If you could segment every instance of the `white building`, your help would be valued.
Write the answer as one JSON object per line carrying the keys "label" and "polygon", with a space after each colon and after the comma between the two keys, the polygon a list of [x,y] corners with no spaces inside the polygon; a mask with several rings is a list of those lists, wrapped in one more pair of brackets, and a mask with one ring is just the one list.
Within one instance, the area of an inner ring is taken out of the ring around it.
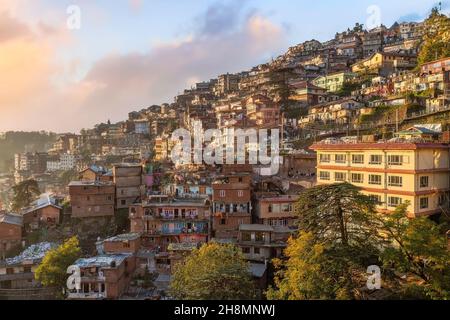
{"label": "white building", "polygon": [[67,154],[61,154],[60,157],[59,161],[47,161],[47,171],[51,172],[58,171],[66,171],[71,170],[76,168],[77,164],[77,158],[75,155],[66,153]]}

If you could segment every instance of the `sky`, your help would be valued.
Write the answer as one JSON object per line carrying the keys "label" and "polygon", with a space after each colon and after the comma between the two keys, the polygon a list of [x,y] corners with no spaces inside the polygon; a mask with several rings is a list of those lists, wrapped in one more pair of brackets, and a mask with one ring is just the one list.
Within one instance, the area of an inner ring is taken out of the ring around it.
{"label": "sky", "polygon": [[[312,39],[323,41],[333,38],[336,32],[345,30],[357,23],[369,23],[375,5],[382,23],[389,27],[396,21],[421,21],[428,15],[437,0],[314,0],[69,0],[0,0],[0,132],[9,130],[20,131],[44,130],[58,132],[78,132],[83,128],[90,128],[100,122],[125,120],[129,112],[142,109],[151,105],[173,101],[174,96],[198,82],[213,78],[220,74],[247,70],[260,63],[266,62],[284,52],[291,46]],[[442,11],[449,14],[450,0],[442,1]]]}

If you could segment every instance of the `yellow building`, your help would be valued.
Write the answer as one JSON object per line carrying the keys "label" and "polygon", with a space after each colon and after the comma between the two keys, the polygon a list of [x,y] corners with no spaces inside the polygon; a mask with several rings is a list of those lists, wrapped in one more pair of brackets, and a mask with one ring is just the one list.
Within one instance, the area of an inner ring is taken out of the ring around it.
{"label": "yellow building", "polygon": [[375,73],[381,75],[386,76],[395,71],[407,70],[415,67],[417,63],[417,56],[395,53],[378,52],[373,54],[369,57],[354,64],[351,67],[353,73],[361,73],[366,72]]}
{"label": "yellow building", "polygon": [[449,209],[449,182],[450,176],[449,145],[436,143],[389,142],[381,143],[352,143],[336,142],[332,143],[322,142],[311,146],[317,153],[318,160],[317,173],[318,184],[327,184],[348,182],[361,188],[363,193],[372,197],[379,202],[378,210],[382,212],[392,212],[398,205],[409,201],[408,214],[412,217],[435,214]]}

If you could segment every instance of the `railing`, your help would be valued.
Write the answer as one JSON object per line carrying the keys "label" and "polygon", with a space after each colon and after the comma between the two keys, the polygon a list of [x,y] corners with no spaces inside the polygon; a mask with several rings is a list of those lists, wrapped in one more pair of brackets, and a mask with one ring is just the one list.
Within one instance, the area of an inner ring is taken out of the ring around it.
{"label": "railing", "polygon": [[426,110],[418,112],[415,112],[410,115],[406,117],[406,120],[412,119],[429,115],[437,114],[442,112],[449,111],[450,109],[450,105],[448,105],[446,106],[438,107],[437,110],[429,111]]}

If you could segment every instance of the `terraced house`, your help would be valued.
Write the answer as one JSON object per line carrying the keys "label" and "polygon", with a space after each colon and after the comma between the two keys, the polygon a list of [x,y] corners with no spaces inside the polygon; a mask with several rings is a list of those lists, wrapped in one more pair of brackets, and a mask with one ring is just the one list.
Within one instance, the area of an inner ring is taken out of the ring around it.
{"label": "terraced house", "polygon": [[166,251],[170,243],[206,243],[209,239],[210,225],[209,221],[210,213],[210,204],[208,199],[174,199],[162,195],[160,196],[151,196],[145,201],[141,203],[131,205],[129,211],[129,215],[131,222],[131,232],[140,233],[143,235],[143,245],[148,248]]}
{"label": "terraced house", "polygon": [[349,182],[361,188],[363,193],[372,197],[378,201],[378,209],[382,212],[392,212],[400,204],[409,202],[408,211],[409,216],[413,217],[436,214],[449,209],[449,145],[432,142],[417,142],[401,140],[388,142],[370,143],[346,143],[339,141],[327,141],[315,144],[311,147],[317,152],[318,161],[317,172],[317,184],[327,184]]}

